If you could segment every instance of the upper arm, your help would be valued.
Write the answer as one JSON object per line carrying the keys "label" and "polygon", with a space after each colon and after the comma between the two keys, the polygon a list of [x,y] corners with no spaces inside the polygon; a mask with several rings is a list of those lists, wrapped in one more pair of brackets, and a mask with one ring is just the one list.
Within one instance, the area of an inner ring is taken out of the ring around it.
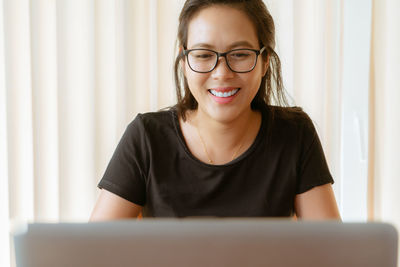
{"label": "upper arm", "polygon": [[91,214],[90,221],[100,221],[131,218],[136,218],[140,214],[142,210],[142,206],[133,203],[110,192],[106,190],[102,189],[100,193],[99,197]]}
{"label": "upper arm", "polygon": [[301,194],[296,195],[295,200],[295,206],[296,216],[300,219],[304,219],[319,220],[328,219],[341,220],[331,184],[324,184],[326,185],[317,186]]}

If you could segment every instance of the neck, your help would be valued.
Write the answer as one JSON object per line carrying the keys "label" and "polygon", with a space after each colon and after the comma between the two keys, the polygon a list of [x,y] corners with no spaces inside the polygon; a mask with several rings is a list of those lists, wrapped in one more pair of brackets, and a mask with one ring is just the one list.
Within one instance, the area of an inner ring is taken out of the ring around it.
{"label": "neck", "polygon": [[247,149],[252,144],[260,126],[261,118],[259,113],[250,109],[239,116],[239,117],[229,121],[219,121],[215,120],[198,110],[195,111],[190,114],[189,119],[195,128],[196,127],[207,151],[210,158],[214,164],[225,163],[230,161],[235,158]]}

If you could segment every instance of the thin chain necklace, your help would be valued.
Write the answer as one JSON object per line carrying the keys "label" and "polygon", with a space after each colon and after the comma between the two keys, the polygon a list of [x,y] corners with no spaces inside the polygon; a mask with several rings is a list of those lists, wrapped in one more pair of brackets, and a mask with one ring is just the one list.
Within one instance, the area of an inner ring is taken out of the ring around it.
{"label": "thin chain necklace", "polygon": [[[197,133],[202,144],[203,148],[204,151],[208,159],[209,164],[214,164],[211,158],[210,157],[208,152],[204,141],[196,124],[195,123],[195,127],[197,131]],[[232,156],[231,161],[233,161],[236,157],[238,152],[239,152],[243,145],[243,139],[239,147],[234,153]]]}

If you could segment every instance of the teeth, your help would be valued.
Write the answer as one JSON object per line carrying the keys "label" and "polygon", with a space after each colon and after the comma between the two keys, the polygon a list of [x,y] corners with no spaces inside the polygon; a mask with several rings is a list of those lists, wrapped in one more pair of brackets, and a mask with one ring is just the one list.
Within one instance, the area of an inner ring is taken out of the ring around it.
{"label": "teeth", "polygon": [[211,88],[210,92],[215,96],[220,97],[229,97],[236,94],[237,93],[239,89],[235,89],[231,91],[227,92],[219,92],[215,90],[212,90]]}

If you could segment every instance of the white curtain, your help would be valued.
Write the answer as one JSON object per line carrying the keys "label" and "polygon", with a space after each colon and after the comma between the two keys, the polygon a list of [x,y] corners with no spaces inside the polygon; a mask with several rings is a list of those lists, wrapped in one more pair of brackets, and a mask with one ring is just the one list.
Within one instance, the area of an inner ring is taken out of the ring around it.
{"label": "white curtain", "polygon": [[371,82],[371,96],[370,100],[371,106],[371,124],[370,131],[372,136],[370,145],[371,149],[370,158],[371,202],[371,207],[372,217],[381,220],[390,222],[397,225],[398,232],[400,230],[400,210],[397,203],[400,203],[400,195],[398,192],[400,188],[400,167],[398,154],[400,150],[400,44],[400,19],[399,15],[400,5],[400,1],[396,0],[374,0],[373,5],[372,43]]}
{"label": "white curtain", "polygon": [[287,0],[269,0],[268,2],[277,27],[278,53],[281,57],[284,82],[289,93],[293,98],[295,104],[303,107],[313,120],[322,142],[331,171],[335,179],[334,189],[343,219],[347,221],[367,220],[368,214],[367,200],[368,196],[368,125],[369,119],[368,111],[369,105],[368,97],[372,0],[334,1],[306,0],[299,1]]}
{"label": "white curtain", "polygon": [[[174,104],[175,96],[172,71],[178,16],[184,0],[3,0],[0,6],[0,230],[0,266],[11,265],[8,227],[15,221],[34,222],[87,221],[98,192],[96,186],[126,126],[138,112],[152,111]],[[343,217],[346,221],[359,220],[389,221],[400,227],[400,211],[395,204],[400,202],[398,194],[400,170],[396,155],[400,148],[400,87],[400,21],[396,11],[400,10],[399,0],[360,0],[356,1],[334,0],[265,0],[277,24],[277,51],[281,58],[285,85],[295,104],[303,107],[313,119],[319,132],[328,162],[336,182],[334,187]]]}

